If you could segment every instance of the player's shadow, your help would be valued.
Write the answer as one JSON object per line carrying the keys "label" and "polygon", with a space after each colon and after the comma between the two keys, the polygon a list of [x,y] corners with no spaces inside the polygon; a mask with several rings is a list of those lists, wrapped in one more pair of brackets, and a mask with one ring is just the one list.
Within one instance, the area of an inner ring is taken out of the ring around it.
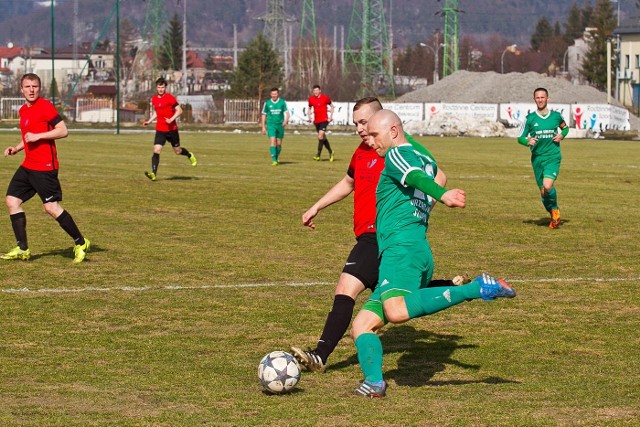
{"label": "player's shadow", "polygon": [[[547,227],[549,226],[550,218],[548,217],[543,217],[537,220],[533,219],[525,220],[524,219],[523,224],[537,225],[535,226]],[[563,218],[560,223],[560,228],[564,224],[569,223],[570,221]]]}
{"label": "player's shadow", "polygon": [[201,178],[190,176],[171,176],[169,177],[163,178],[157,180],[170,180],[185,181],[194,180],[198,180]]}
{"label": "player's shadow", "polygon": [[[66,248],[56,249],[47,252],[39,253],[32,254],[30,260],[36,260],[40,258],[48,257],[53,256],[58,256],[72,260],[74,259],[73,247],[64,247]],[[90,258],[92,253],[97,253],[106,251],[109,249],[105,249],[93,243],[91,243],[87,258],[84,262],[90,262]]]}
{"label": "player's shadow", "polygon": [[[464,369],[476,371],[480,369],[479,365],[467,364],[456,360],[451,357],[455,351],[469,348],[477,348],[477,345],[463,344],[458,343],[463,337],[455,335],[433,333],[428,331],[418,330],[411,326],[404,325],[396,327],[391,327],[381,334],[381,340],[385,354],[402,353],[398,360],[398,365],[396,369],[384,371],[385,378],[393,379],[398,385],[417,387],[428,385],[435,386],[481,383],[495,384],[500,383],[518,383],[516,381],[495,377],[489,377],[473,380],[432,381],[432,379],[437,373],[445,370],[447,365],[453,365]],[[344,367],[358,363],[357,354],[344,361],[330,366],[333,369]]]}

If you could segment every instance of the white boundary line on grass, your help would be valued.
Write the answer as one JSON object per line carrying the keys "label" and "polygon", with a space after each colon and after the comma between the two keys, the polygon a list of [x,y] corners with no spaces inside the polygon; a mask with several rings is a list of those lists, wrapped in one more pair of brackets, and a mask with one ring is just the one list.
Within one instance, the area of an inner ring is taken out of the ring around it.
{"label": "white boundary line on grass", "polygon": [[[173,290],[191,290],[224,289],[259,288],[270,287],[306,287],[330,285],[334,285],[336,282],[307,282],[295,283],[263,283],[247,284],[225,285],[211,285],[191,286],[171,285],[156,287],[147,286],[99,287],[67,288],[44,288],[40,289],[18,288],[0,289],[0,293],[13,294],[46,294],[69,293],[100,292],[110,292],[114,291],[135,292]],[[640,277],[624,278],[588,278],[576,277],[574,278],[551,278],[529,279],[509,279],[509,283],[529,283],[533,282],[546,283],[591,282],[606,283],[617,282],[640,281]]]}

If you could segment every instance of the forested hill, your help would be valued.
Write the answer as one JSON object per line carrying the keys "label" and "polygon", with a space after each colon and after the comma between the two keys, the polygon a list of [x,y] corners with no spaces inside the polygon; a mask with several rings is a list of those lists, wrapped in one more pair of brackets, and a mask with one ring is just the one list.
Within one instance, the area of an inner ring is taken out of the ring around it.
{"label": "forested hill", "polygon": [[[185,1],[187,5],[187,38],[191,46],[213,46],[228,47],[232,45],[234,23],[239,33],[239,42],[242,46],[264,27],[264,22],[259,18],[265,15],[267,0],[119,0],[120,22],[127,21],[147,40],[153,41],[156,33],[163,33],[167,21],[177,14],[181,23]],[[486,36],[498,34],[512,42],[527,46],[539,19],[544,16],[553,24],[557,21],[563,26],[573,1],[527,0],[459,0],[459,36]],[[56,0],[54,10],[54,34],[56,46],[66,46],[73,41],[73,22],[77,22],[80,41],[93,42],[99,37],[115,40],[116,0]],[[0,15],[0,44],[51,46],[51,2],[47,0],[0,0],[2,11]],[[442,10],[444,0],[385,0],[385,19],[392,22],[395,46],[403,47],[428,38],[434,31],[444,29],[443,17],[438,12]],[[353,6],[363,0],[314,0],[317,32],[333,41],[334,27],[344,26],[346,37],[351,19]],[[302,13],[303,0],[284,0],[286,13],[297,29]],[[621,17],[636,13],[634,2],[623,2]],[[74,20],[74,5],[77,5],[77,19]],[[590,0],[577,0],[579,6]]]}

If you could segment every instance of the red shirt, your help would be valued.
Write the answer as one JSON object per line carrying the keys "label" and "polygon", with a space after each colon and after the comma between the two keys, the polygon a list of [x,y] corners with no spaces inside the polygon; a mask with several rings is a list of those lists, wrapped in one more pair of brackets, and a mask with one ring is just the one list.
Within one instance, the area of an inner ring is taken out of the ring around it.
{"label": "red shirt", "polygon": [[354,232],[357,238],[364,233],[371,232],[376,232],[375,222],[376,218],[376,190],[381,173],[384,166],[384,158],[377,155],[376,151],[364,143],[361,143],[352,156],[347,173],[350,177],[354,179]]}
{"label": "red shirt", "polygon": [[162,96],[154,95],[151,100],[152,103],[157,116],[156,123],[156,131],[167,132],[179,129],[175,120],[169,124],[164,120],[173,116],[175,112],[175,109],[179,104],[174,96],[166,92]]}
{"label": "red shirt", "polygon": [[43,139],[29,143],[25,142],[24,137],[26,133],[39,133],[48,132],[63,120],[51,102],[42,98],[38,98],[30,107],[26,102],[19,110],[20,122],[20,126],[24,147],[25,157],[22,166],[28,169],[38,171],[48,171],[57,170],[59,165],[58,163],[56,146],[54,140],[50,139]]}
{"label": "red shirt", "polygon": [[311,95],[308,100],[308,104],[310,108],[313,108],[314,119],[314,123],[320,123],[328,121],[328,113],[327,106],[332,104],[330,97],[322,93],[318,97]]}

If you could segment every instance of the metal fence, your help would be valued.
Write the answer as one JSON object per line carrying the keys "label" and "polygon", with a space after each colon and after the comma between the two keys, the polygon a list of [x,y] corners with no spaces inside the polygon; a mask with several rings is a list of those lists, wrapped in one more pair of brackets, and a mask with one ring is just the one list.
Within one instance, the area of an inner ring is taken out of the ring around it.
{"label": "metal fence", "polygon": [[74,118],[76,122],[103,123],[114,123],[116,120],[116,111],[114,107],[114,103],[112,98],[78,98],[76,101],[76,109]]}
{"label": "metal fence", "polygon": [[[254,124],[259,122],[260,116],[260,103],[254,99],[214,99],[210,96],[178,96],[178,100],[185,111],[181,120],[186,123],[197,123],[220,124],[224,123],[241,124]],[[80,97],[76,99],[75,108],[65,110],[69,120],[76,122],[89,123],[116,123],[115,101],[111,98]],[[18,111],[25,101],[23,97],[17,98],[0,98],[0,120],[19,120]]]}
{"label": "metal fence", "polygon": [[225,99],[224,104],[224,123],[257,123],[260,116],[260,105],[257,100],[249,99]]}
{"label": "metal fence", "polygon": [[0,99],[0,120],[19,120],[19,109],[24,105],[25,101],[24,97],[14,98],[10,98],[6,97]]}

